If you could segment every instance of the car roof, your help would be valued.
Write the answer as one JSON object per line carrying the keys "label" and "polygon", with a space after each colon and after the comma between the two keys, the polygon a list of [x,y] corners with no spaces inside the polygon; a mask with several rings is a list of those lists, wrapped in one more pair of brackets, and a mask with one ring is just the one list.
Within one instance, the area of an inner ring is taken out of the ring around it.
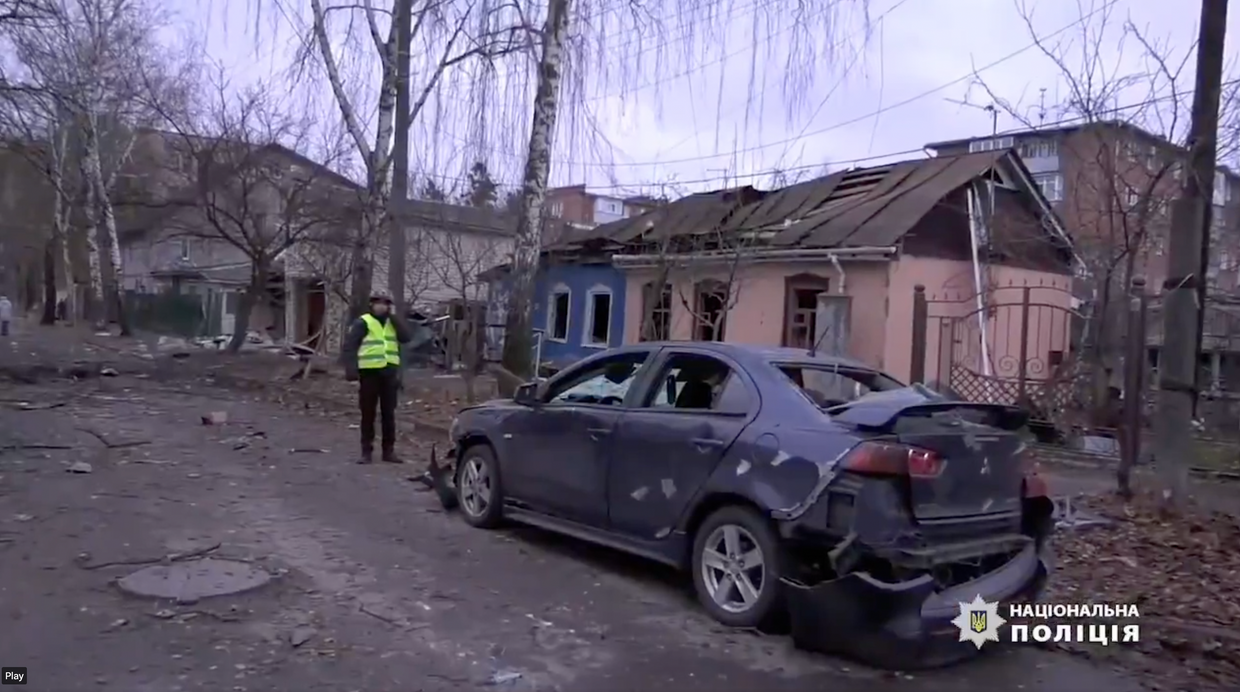
{"label": "car roof", "polygon": [[840,366],[868,370],[876,370],[872,366],[844,357],[819,352],[812,353],[805,349],[766,346],[708,341],[655,341],[623,346],[618,349],[662,348],[660,347],[689,348],[711,352],[731,357],[739,361],[756,360],[781,363],[827,367]]}

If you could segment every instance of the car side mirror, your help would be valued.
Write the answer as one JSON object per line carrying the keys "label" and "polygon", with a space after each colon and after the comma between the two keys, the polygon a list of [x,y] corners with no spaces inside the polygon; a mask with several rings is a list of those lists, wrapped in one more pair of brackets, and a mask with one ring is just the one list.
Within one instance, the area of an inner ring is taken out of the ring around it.
{"label": "car side mirror", "polygon": [[529,406],[534,406],[539,404],[538,389],[540,385],[536,382],[528,382],[518,386],[514,393],[513,400],[519,404]]}

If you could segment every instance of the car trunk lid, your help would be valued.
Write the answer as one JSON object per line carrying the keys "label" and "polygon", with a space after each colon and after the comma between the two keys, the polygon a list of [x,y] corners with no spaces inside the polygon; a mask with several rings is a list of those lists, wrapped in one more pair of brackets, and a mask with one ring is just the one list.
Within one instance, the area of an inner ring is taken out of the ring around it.
{"label": "car trunk lid", "polygon": [[836,422],[898,441],[902,444],[933,453],[938,459],[934,473],[909,473],[909,500],[915,519],[928,521],[963,518],[1017,512],[1021,507],[1024,472],[1023,459],[1024,443],[1016,433],[1025,423],[1027,416],[1021,409],[1012,406],[944,401],[928,401],[924,396],[904,396],[892,391],[893,396],[865,399],[828,411]]}

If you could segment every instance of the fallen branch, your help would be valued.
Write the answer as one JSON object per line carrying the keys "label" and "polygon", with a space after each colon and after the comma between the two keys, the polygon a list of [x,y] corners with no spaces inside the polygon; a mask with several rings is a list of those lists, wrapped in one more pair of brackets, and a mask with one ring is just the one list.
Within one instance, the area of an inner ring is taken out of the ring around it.
{"label": "fallen branch", "polygon": [[158,558],[134,559],[117,560],[98,563],[85,563],[79,562],[79,567],[85,570],[95,570],[108,567],[125,566],[141,566],[182,561],[204,556],[217,550],[222,546],[220,542],[206,547],[185,552],[166,555]]}
{"label": "fallen branch", "polygon": [[48,410],[62,407],[67,405],[69,401],[61,401],[42,404],[34,404],[22,401],[7,401],[6,404],[9,408],[19,411],[33,411]]}
{"label": "fallen branch", "polygon": [[74,449],[74,447],[69,445],[53,444],[32,443],[30,444],[21,444],[0,446],[0,451],[38,450],[65,450]]}
{"label": "fallen branch", "polygon": [[77,428],[77,430],[89,434],[99,440],[107,449],[117,449],[130,448],[150,444],[152,440],[141,440],[118,442],[113,442],[107,439],[100,433],[88,428]]}

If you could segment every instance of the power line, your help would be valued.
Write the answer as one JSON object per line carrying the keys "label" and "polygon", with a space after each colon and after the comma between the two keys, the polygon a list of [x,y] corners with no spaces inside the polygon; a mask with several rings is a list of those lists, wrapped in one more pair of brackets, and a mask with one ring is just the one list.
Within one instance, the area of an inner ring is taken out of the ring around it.
{"label": "power line", "polygon": [[658,162],[635,162],[612,165],[619,166],[651,166],[693,162],[764,150],[768,148],[785,144],[807,136],[816,136],[858,123],[908,105],[973,78],[977,74],[1009,61],[1038,46],[1041,42],[1063,33],[1076,26],[1082,24],[1090,18],[1114,5],[1119,0],[1109,0],[1106,4],[1051,33],[1036,39],[1024,47],[962,76],[911,97],[869,113],[791,138],[757,145],[734,152]]}
{"label": "power line", "polygon": [[[1041,124],[1036,127],[1021,127],[997,132],[994,136],[1000,137],[1021,133],[1031,133],[1099,121],[1124,112],[1167,101],[1190,97],[1195,91],[1186,90],[1177,94],[1159,96],[1083,115],[1074,116]],[[674,181],[677,185],[689,185],[735,181],[739,179],[750,180],[772,175],[774,170],[750,173],[740,173],[730,172],[725,175]],[[848,166],[897,157],[925,153],[925,146],[901,151],[888,152],[845,160],[831,161],[832,164]],[[589,186],[591,190],[612,191],[641,187],[640,183]],[[419,173],[422,177],[451,182],[468,183],[467,178],[426,173]],[[789,173],[822,168],[822,162],[783,169],[779,172]],[[1223,88],[1240,85],[1240,78],[1223,82]]]}
{"label": "power line", "polygon": [[747,153],[762,151],[769,148],[795,142],[808,136],[816,136],[873,118],[911,104],[968,80],[981,73],[1013,59],[1038,46],[1041,42],[1059,35],[1085,22],[1095,15],[1108,9],[1119,1],[1108,0],[1108,2],[1049,34],[1037,38],[1025,46],[969,73],[903,100],[862,115],[809,132],[803,132],[796,137],[783,139],[730,152],[661,161],[602,163],[559,159],[553,161],[563,165],[602,168],[629,167],[653,167],[712,160]]}

